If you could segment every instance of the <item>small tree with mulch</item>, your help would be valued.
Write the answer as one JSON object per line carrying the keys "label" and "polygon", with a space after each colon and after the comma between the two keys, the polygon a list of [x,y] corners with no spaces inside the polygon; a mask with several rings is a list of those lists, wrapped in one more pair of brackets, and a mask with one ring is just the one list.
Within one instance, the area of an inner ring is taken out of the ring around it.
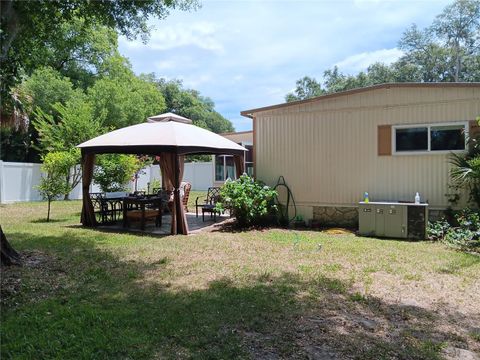
{"label": "small tree with mulch", "polygon": [[40,184],[37,188],[44,199],[48,201],[47,223],[50,219],[51,202],[59,197],[59,196],[71,191],[71,190],[65,182],[66,175],[70,170],[71,167],[75,165],[75,161],[71,154],[67,152],[51,152],[44,157],[41,169],[43,173]]}

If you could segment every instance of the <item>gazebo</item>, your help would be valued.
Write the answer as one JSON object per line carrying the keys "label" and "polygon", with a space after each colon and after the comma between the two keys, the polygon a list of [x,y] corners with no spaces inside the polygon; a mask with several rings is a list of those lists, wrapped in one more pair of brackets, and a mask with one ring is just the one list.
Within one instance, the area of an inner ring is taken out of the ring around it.
{"label": "gazebo", "polygon": [[191,120],[172,113],[166,113],[147,118],[147,122],[115,130],[87,141],[77,146],[81,149],[82,159],[82,181],[83,199],[81,221],[84,226],[96,226],[97,224],[89,191],[92,180],[95,158],[95,154],[115,153],[159,156],[162,176],[164,183],[173,190],[174,197],[172,213],[171,234],[188,234],[188,226],[180,197],[180,185],[183,175],[184,155],[191,154],[228,154],[234,156],[237,178],[244,172],[244,164],[243,159],[244,153],[247,149],[219,135],[205,129],[193,125]]}

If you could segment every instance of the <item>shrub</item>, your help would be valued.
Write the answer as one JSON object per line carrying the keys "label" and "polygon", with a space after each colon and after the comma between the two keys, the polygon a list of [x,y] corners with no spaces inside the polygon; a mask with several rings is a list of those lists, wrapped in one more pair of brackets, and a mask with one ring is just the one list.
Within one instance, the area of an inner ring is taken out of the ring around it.
{"label": "shrub", "polygon": [[480,251],[480,212],[467,208],[454,213],[452,222],[450,223],[445,220],[444,219],[433,223],[429,223],[428,232],[429,239],[442,241],[448,245],[461,250],[470,251]]}
{"label": "shrub", "polygon": [[[460,153],[452,153],[450,157],[450,161],[453,166],[450,174],[452,185],[458,189],[465,188],[470,193],[469,200],[476,205],[477,208],[480,208],[480,135],[468,139],[468,151]],[[478,122],[480,125],[480,118],[478,118]]]}
{"label": "shrub", "polygon": [[449,222],[445,219],[442,219],[437,221],[428,223],[427,235],[429,240],[443,240],[450,226]]}
{"label": "shrub", "polygon": [[139,160],[135,156],[119,154],[107,154],[98,156],[93,175],[94,182],[98,184],[103,192],[113,192],[126,190],[128,183],[132,178],[141,165]]}
{"label": "shrub", "polygon": [[217,202],[217,210],[223,211],[228,208],[233,212],[240,226],[248,226],[262,224],[268,222],[270,216],[276,214],[277,210],[274,200],[276,196],[276,191],[264,184],[263,182],[257,181],[245,174],[235,181],[227,181],[222,188],[220,192],[221,199]]}

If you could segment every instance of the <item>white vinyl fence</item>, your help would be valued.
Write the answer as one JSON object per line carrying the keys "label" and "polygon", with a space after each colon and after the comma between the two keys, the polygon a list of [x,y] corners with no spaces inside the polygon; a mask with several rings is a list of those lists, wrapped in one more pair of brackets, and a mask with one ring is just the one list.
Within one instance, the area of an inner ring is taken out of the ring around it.
{"label": "white vinyl fence", "polygon": [[[16,202],[35,201],[43,200],[36,188],[40,183],[41,175],[41,164],[35,163],[29,163],[7,162],[0,161],[0,203],[4,204]],[[192,190],[205,190],[213,184],[214,176],[213,162],[207,163],[185,163],[184,180],[192,183]],[[153,184],[154,179],[161,180],[159,165],[152,165],[142,170],[141,174],[137,180],[137,190],[146,190]],[[70,194],[70,199],[81,199],[82,196],[81,183]],[[99,192],[100,190],[96,184],[92,184],[89,192]],[[130,189],[135,191],[135,181],[130,182]]]}

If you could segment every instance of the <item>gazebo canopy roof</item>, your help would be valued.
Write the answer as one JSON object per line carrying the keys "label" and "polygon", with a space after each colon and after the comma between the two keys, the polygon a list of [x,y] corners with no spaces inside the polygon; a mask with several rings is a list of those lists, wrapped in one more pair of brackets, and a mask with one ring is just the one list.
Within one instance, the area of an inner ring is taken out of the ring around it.
{"label": "gazebo canopy roof", "polygon": [[166,113],[147,118],[147,122],[115,130],[87,141],[79,145],[83,153],[117,153],[140,154],[157,155],[163,152],[175,153],[179,155],[188,154],[234,154],[242,155],[247,149],[222,136],[192,124],[191,120],[172,113]]}

